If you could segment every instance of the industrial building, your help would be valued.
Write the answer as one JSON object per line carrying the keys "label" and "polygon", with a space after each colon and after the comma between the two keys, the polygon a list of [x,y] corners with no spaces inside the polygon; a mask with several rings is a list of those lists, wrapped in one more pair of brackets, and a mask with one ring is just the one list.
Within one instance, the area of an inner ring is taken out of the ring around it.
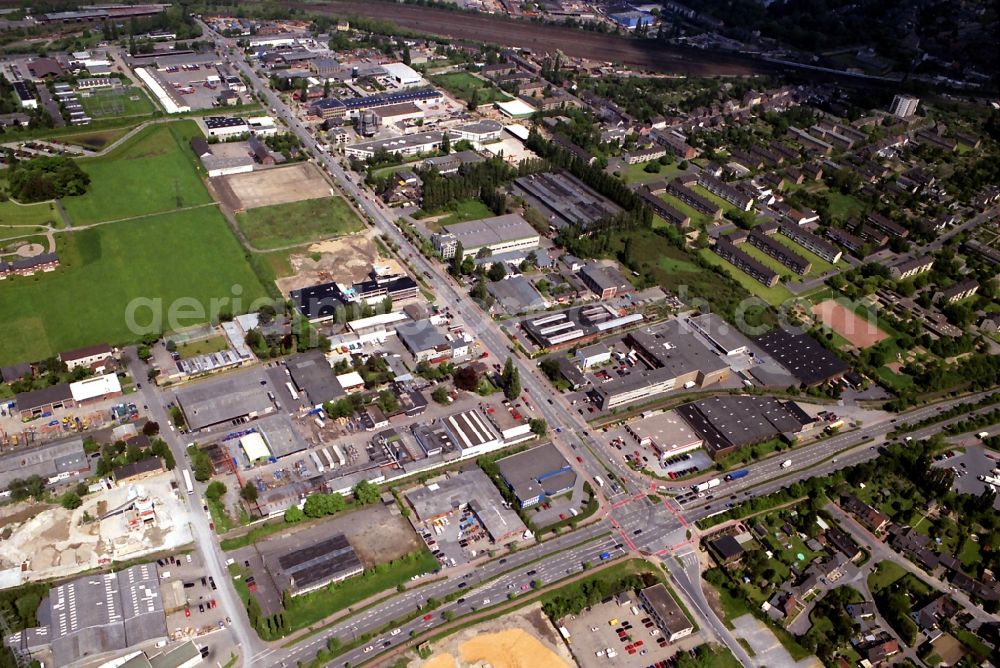
{"label": "industrial building", "polygon": [[363,572],[363,566],[354,549],[343,534],[336,534],[328,538],[305,548],[286,553],[277,558],[275,564],[268,564],[268,568],[274,577],[280,589],[289,591],[292,596],[298,596],[323,587],[333,582],[338,582]]}
{"label": "industrial building", "polygon": [[366,160],[383,151],[393,155],[412,156],[439,150],[443,137],[443,132],[437,131],[430,131],[346,146],[344,150],[347,156],[362,160]]}
{"label": "industrial building", "polygon": [[449,459],[477,456],[503,446],[504,442],[501,434],[480,410],[472,409],[437,419],[428,425],[416,425],[412,430],[418,444],[428,457],[441,454],[450,455]]}
{"label": "industrial building", "polygon": [[26,392],[15,394],[15,403],[18,411],[23,420],[29,420],[44,416],[51,415],[54,410],[75,407],[75,403],[69,385],[65,384],[60,384]]}
{"label": "industrial building", "polygon": [[442,480],[436,480],[428,484],[405,493],[405,498],[420,521],[426,523],[446,517],[467,508],[472,511],[487,532],[494,543],[499,544],[522,535],[527,528],[516,513],[505,505],[504,500],[488,477],[478,467],[452,474]]}
{"label": "industrial building", "polygon": [[841,379],[850,369],[849,365],[807,333],[794,334],[778,326],[770,332],[756,339],[756,344],[797,379],[806,388]]}
{"label": "industrial building", "polygon": [[426,361],[439,361],[452,358],[451,346],[443,333],[428,320],[422,320],[403,324],[396,327],[397,336],[418,363]]}
{"label": "industrial building", "polygon": [[292,356],[286,360],[285,365],[295,386],[299,392],[305,394],[309,406],[319,406],[327,402],[336,400],[345,394],[322,350],[313,350]]}
{"label": "industrial building", "polygon": [[349,287],[333,282],[324,283],[290,291],[289,297],[296,309],[311,322],[322,322],[331,320],[350,305],[364,303],[371,305],[382,302],[387,297],[396,303],[415,298],[420,290],[414,280],[405,274],[382,274],[373,272],[373,277]]}
{"label": "industrial building", "polygon": [[587,263],[578,274],[583,283],[602,300],[610,299],[630,291],[632,287],[630,283],[616,267],[604,265],[595,261]]}
{"label": "industrial building", "polygon": [[630,331],[622,342],[635,353],[637,363],[630,373],[596,386],[595,393],[601,410],[608,410],[640,400],[649,400],[660,394],[682,387],[703,387],[721,382],[730,375],[730,369],[724,360],[703,345],[700,341],[683,330],[680,321],[672,320],[654,329]]}
{"label": "industrial building", "polygon": [[529,279],[523,276],[514,276],[504,280],[489,283],[487,289],[505,314],[514,314],[542,310],[548,307],[549,303],[537,290]]}
{"label": "industrial building", "polygon": [[53,587],[41,605],[36,617],[47,622],[44,626],[23,630],[4,640],[10,646],[31,647],[34,652],[47,648],[51,651],[53,665],[67,668],[91,663],[104,655],[112,655],[133,646],[168,640],[166,619],[156,564],[137,565],[115,573],[94,573]]}
{"label": "industrial building", "polygon": [[208,380],[180,389],[176,393],[177,402],[182,411],[188,427],[193,431],[208,429],[217,425],[223,425],[239,418],[255,418],[272,413],[275,409],[274,404],[267,393],[274,390],[268,377],[262,370],[248,370],[248,371]]}
{"label": "industrial building", "polygon": [[676,411],[665,411],[658,414],[633,420],[626,423],[625,428],[626,432],[639,446],[651,446],[658,452],[661,457],[669,457],[696,449],[703,445],[703,440]]}
{"label": "industrial building", "polygon": [[531,507],[545,500],[573,490],[578,476],[553,443],[549,443],[502,459],[495,463],[504,481],[517,498],[521,508]]}
{"label": "industrial building", "polygon": [[245,119],[233,117],[208,116],[203,119],[205,129],[207,136],[223,139],[229,138],[245,134],[249,134],[251,128]]}
{"label": "industrial building", "polygon": [[708,313],[689,318],[687,322],[725,355],[734,355],[746,353],[751,341],[740,332],[736,326],[730,324],[717,314],[713,313]]}
{"label": "industrial building", "polygon": [[78,474],[90,474],[90,461],[84,450],[82,438],[74,438],[32,447],[20,448],[8,451],[0,455],[0,490],[7,490],[14,479],[26,479],[36,474],[51,484]]}
{"label": "industrial building", "polygon": [[639,595],[650,615],[663,632],[668,642],[674,642],[691,634],[694,628],[692,623],[669,591],[663,583],[658,583],[640,590]]}
{"label": "industrial building", "polygon": [[588,339],[606,335],[624,327],[642,322],[643,316],[638,313],[622,316],[614,309],[603,303],[597,303],[576,308],[523,321],[522,326],[525,333],[542,348],[557,348],[568,345],[576,345]]}
{"label": "industrial building", "polygon": [[552,228],[560,228],[570,224],[585,228],[600,220],[621,213],[622,209],[568,173],[560,172],[548,172],[520,177],[514,182],[513,193],[525,198],[531,205],[545,214]]}
{"label": "industrial building", "polygon": [[679,406],[676,410],[703,440],[706,451],[714,458],[722,457],[739,448],[754,445],[778,437],[792,443],[799,434],[812,428],[818,422],[792,401],[780,401],[771,397],[733,396],[717,396]]}
{"label": "industrial building", "polygon": [[462,125],[449,129],[448,132],[450,136],[458,140],[467,140],[477,147],[487,143],[500,140],[504,127],[501,123],[490,119],[484,119],[475,122]]}
{"label": "industrial building", "polygon": [[454,257],[458,243],[462,244],[464,255],[474,257],[484,248],[495,254],[517,251],[527,252],[538,248],[541,235],[519,214],[507,214],[499,216],[444,226],[442,233],[434,235],[432,239],[435,247],[446,260]]}

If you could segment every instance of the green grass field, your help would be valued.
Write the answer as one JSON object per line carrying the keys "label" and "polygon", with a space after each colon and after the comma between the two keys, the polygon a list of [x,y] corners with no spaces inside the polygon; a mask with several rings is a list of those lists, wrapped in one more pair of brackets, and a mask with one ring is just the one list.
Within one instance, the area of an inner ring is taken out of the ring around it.
{"label": "green grass field", "polygon": [[665,166],[661,166],[659,173],[650,173],[645,171],[646,166],[650,163],[627,164],[623,164],[619,171],[620,175],[624,177],[627,183],[647,183],[653,181],[660,180],[669,181],[686,171],[680,169],[676,161]]}
{"label": "green grass field", "polygon": [[759,249],[748,242],[740,246],[741,250],[771,269],[780,275],[782,280],[786,282],[790,280],[796,282],[802,282],[802,277],[775,259],[769,256]]}
{"label": "green grass field", "polygon": [[146,94],[140,88],[126,87],[118,90],[108,89],[90,91],[90,96],[78,95],[80,102],[87,114],[96,119],[110,117],[151,115],[154,110],[154,105]]}
{"label": "green grass field", "polygon": [[77,197],[66,198],[63,202],[74,226],[165,212],[181,208],[210,203],[212,199],[198,175],[196,158],[188,146],[189,139],[202,134],[193,120],[149,126],[109,154],[96,158],[79,160],[79,164],[92,178],[87,194]]}
{"label": "green grass field", "polygon": [[887,561],[883,561],[877,565],[875,571],[868,576],[868,585],[872,592],[876,593],[903,577],[907,573],[904,569],[893,562]]}
{"label": "green grass field", "polygon": [[255,248],[266,250],[307,243],[326,238],[353,233],[363,229],[363,223],[347,202],[339,196],[255,208],[236,214],[241,229]]}
{"label": "green grass field", "polygon": [[17,232],[16,228],[52,225],[61,224],[61,219],[53,204],[49,202],[23,205],[9,200],[0,204],[0,236],[9,230]]}
{"label": "green grass field", "polygon": [[[0,322],[4,322],[4,342],[0,349],[0,364],[43,359],[64,350],[104,342],[120,344],[140,339],[126,323],[126,310],[132,299],[145,298],[162,300],[163,329],[174,329],[166,320],[167,309],[180,298],[192,298],[207,309],[211,297],[230,297],[233,286],[241,286],[243,305],[265,295],[264,288],[249,267],[238,244],[220,213],[214,208],[206,208],[157,216],[56,235],[63,266],[53,273],[10,279],[0,286]],[[138,322],[149,322],[149,308],[136,313]],[[188,325],[206,321],[207,317],[177,324]]]}
{"label": "green grass field", "polygon": [[444,216],[437,220],[425,222],[425,226],[433,232],[437,232],[444,226],[474,220],[493,217],[495,214],[481,201],[477,199],[465,199],[457,202],[447,209],[433,212],[422,212],[418,214],[418,218],[431,218],[439,216]]}
{"label": "green grass field", "polygon": [[444,88],[453,95],[466,102],[471,101],[473,92],[478,89],[478,103],[483,104],[496,101],[505,101],[511,99],[509,95],[490,84],[467,72],[455,72],[429,77],[432,82]]}
{"label": "green grass field", "polygon": [[792,294],[785,286],[780,283],[773,287],[767,287],[749,276],[719,256],[709,249],[702,249],[699,253],[704,260],[723,269],[742,286],[750,292],[760,297],[772,305],[778,305],[792,298]]}
{"label": "green grass field", "polygon": [[186,359],[198,356],[226,350],[229,346],[228,341],[225,336],[220,335],[209,338],[182,344],[177,347],[177,352],[182,359]]}

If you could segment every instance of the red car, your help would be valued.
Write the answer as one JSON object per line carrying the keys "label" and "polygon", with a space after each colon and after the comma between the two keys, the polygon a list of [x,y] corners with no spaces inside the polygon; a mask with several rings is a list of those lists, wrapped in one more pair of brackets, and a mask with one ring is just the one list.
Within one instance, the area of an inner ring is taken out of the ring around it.
{"label": "red car", "polygon": [[190,608],[186,607],[185,610],[185,616],[190,618],[191,614]]}
{"label": "red car", "polygon": [[433,614],[426,614],[423,618],[424,621],[431,621],[433,618]]}

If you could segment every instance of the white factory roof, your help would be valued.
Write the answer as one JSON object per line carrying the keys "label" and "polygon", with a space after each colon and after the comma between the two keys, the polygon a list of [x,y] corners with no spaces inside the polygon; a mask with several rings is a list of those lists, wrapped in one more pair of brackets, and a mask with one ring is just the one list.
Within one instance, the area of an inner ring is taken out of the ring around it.
{"label": "white factory roof", "polygon": [[358,372],[353,371],[345,374],[339,375],[336,377],[342,388],[346,390],[355,387],[364,385],[364,380]]}
{"label": "white factory roof", "polygon": [[497,102],[496,106],[505,114],[512,117],[520,117],[529,116],[536,111],[533,107],[519,99],[503,102]]}
{"label": "white factory roof", "polygon": [[89,378],[76,382],[70,384],[70,390],[74,401],[79,402],[121,392],[121,386],[116,374],[113,373]]}
{"label": "white factory roof", "polygon": [[271,454],[263,437],[259,432],[253,432],[240,438],[240,445],[250,462],[254,462],[263,459],[269,458]]}

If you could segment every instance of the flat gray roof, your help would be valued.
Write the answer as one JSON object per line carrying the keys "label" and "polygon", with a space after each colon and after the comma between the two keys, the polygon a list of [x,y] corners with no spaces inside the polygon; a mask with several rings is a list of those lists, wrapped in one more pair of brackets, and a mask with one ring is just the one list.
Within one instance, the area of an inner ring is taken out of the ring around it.
{"label": "flat gray roof", "polygon": [[749,339],[737,330],[735,326],[730,324],[714,312],[701,315],[690,318],[690,323],[698,330],[708,337],[710,341],[727,354],[748,347],[751,343]]}
{"label": "flat gray roof", "polygon": [[505,215],[471,221],[444,226],[443,230],[455,236],[463,245],[466,250],[495,244],[508,243],[514,241],[539,237],[539,233],[519,214],[514,213]]}
{"label": "flat gray roof", "polygon": [[640,592],[647,602],[655,611],[658,617],[662,621],[670,635],[682,632],[693,628],[692,624],[664,584],[658,583],[644,589]]}
{"label": "flat gray roof", "polygon": [[498,460],[497,466],[500,473],[521,500],[529,499],[551,491],[560,491],[575,484],[576,474],[572,470],[569,463],[551,442]]}
{"label": "flat gray roof", "polygon": [[545,300],[533,285],[530,280],[523,276],[515,276],[504,280],[493,282],[488,285],[488,290],[507,310],[516,312],[544,308]]}
{"label": "flat gray roof", "polygon": [[792,401],[783,402],[771,397],[727,396],[717,396],[679,406],[676,410],[703,437],[714,451],[733,446],[740,447],[761,442],[785,433],[796,433],[813,420]]}
{"label": "flat gray roof", "polygon": [[396,327],[397,335],[411,353],[415,355],[420,352],[432,349],[438,346],[447,344],[447,340],[441,331],[428,320],[417,321],[404,323]]}
{"label": "flat gray roof", "polygon": [[345,395],[344,390],[336,380],[336,376],[322,351],[314,350],[295,355],[284,362],[298,390],[305,392],[311,405],[317,406]]}
{"label": "flat gray roof", "polygon": [[344,534],[336,534],[328,538],[301,549],[284,554],[276,560],[283,578],[287,578],[290,589],[299,590],[312,588],[319,584],[349,576],[363,567],[360,560]]}
{"label": "flat gray roof", "polygon": [[273,456],[279,458],[291,455],[306,449],[309,445],[293,427],[288,416],[284,414],[273,414],[257,420],[255,426],[264,437]]}
{"label": "flat gray roof", "polygon": [[176,394],[177,400],[184,413],[188,425],[193,431],[232,420],[239,417],[263,415],[273,410],[273,405],[266,392],[274,390],[268,377],[262,369],[251,369],[203,382],[178,390]]}
{"label": "flat gray roof", "polygon": [[6,489],[13,479],[23,479],[36,474],[46,479],[61,473],[88,470],[90,465],[83,447],[82,439],[75,438],[36,447],[19,449],[0,455],[0,489]]}
{"label": "flat gray roof", "polygon": [[391,151],[434,144],[438,144],[442,141],[443,133],[439,131],[425,132],[355,144],[349,148],[370,152],[377,152],[381,149],[385,149]]}
{"label": "flat gray roof", "polygon": [[406,493],[406,498],[421,521],[443,516],[469,504],[490,535],[495,540],[502,540],[505,536],[523,533],[525,526],[515,512],[503,506],[503,499],[489,478],[480,469],[474,468],[451,476],[446,479],[416,489]]}
{"label": "flat gray roof", "polygon": [[55,665],[69,666],[84,658],[123,649],[149,641],[167,638],[166,622],[156,564],[141,564],[116,573],[101,573],[85,576],[53,588],[49,594],[51,645]]}

